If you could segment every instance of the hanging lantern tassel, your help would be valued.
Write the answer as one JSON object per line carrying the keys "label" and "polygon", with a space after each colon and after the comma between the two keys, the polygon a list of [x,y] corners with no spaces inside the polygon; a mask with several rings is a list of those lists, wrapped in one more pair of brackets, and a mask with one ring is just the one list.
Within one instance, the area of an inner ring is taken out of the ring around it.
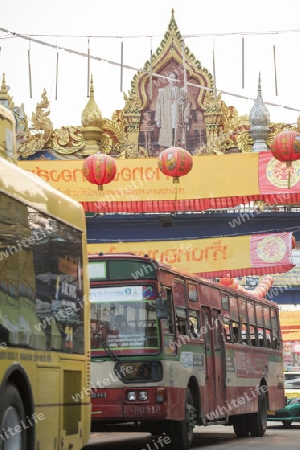
{"label": "hanging lantern tassel", "polygon": [[292,187],[291,186],[291,175],[292,167],[292,163],[293,162],[289,161],[287,162],[286,163],[287,174],[288,180],[288,188]]}
{"label": "hanging lantern tassel", "polygon": [[216,96],[216,78],[215,61],[215,39],[213,42],[213,91],[215,98]]}
{"label": "hanging lantern tassel", "polygon": [[187,91],[187,80],[186,67],[185,60],[184,47],[184,43],[182,43],[182,55],[183,65],[184,81],[184,89],[186,93]]}
{"label": "hanging lantern tassel", "polygon": [[242,89],[244,89],[244,37],[242,37]]}
{"label": "hanging lantern tassel", "polygon": [[[174,213],[176,216],[177,210],[177,203],[178,191],[178,187],[176,184],[175,189],[175,196],[174,209]],[[179,184],[179,180],[178,178],[178,182]]]}
{"label": "hanging lantern tassel", "polygon": [[124,91],[123,90],[123,41],[121,41],[121,56],[120,73],[120,92]]}
{"label": "hanging lantern tassel", "polygon": [[278,96],[277,82],[277,78],[276,61],[276,54],[275,45],[273,45],[273,53],[274,67],[275,83],[275,95]]}
{"label": "hanging lantern tassel", "polygon": [[29,86],[30,98],[32,98],[32,83],[31,66],[30,51],[30,47],[31,43],[29,40],[28,57],[28,64],[29,80]]}
{"label": "hanging lantern tassel", "polygon": [[152,85],[153,79],[152,68],[153,70],[152,65],[152,39],[151,37],[151,41],[150,56],[150,72],[149,89],[149,93],[150,101],[152,101]]}
{"label": "hanging lantern tassel", "polygon": [[59,59],[59,55],[58,48],[57,46],[56,59],[56,85],[55,96],[55,100],[57,100],[58,96],[58,71]]}
{"label": "hanging lantern tassel", "polygon": [[89,99],[90,93],[90,39],[88,39],[88,57],[87,74],[87,96]]}

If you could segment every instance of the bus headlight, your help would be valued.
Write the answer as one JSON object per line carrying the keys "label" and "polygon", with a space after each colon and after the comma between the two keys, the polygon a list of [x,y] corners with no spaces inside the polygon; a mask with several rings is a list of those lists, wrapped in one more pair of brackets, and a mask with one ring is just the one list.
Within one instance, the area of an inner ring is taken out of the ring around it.
{"label": "bus headlight", "polygon": [[145,401],[148,400],[148,396],[146,391],[139,391],[139,400]]}
{"label": "bus headlight", "polygon": [[128,391],[127,394],[127,400],[130,401],[135,401],[136,399],[136,392],[134,391]]}
{"label": "bus headlight", "polygon": [[161,388],[157,388],[156,393],[156,402],[159,403],[163,403],[166,399],[166,392],[164,388],[160,387]]}

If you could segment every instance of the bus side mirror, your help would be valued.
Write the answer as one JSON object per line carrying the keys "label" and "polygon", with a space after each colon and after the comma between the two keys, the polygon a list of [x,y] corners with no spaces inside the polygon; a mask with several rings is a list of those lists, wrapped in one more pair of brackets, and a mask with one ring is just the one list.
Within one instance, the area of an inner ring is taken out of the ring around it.
{"label": "bus side mirror", "polygon": [[167,303],[167,299],[158,297],[156,300],[156,309],[157,319],[167,319],[168,317]]}

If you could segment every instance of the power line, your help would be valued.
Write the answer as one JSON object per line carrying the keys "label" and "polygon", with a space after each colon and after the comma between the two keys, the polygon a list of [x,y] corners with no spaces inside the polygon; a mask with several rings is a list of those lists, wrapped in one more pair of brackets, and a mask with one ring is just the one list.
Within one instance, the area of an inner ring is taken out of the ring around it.
{"label": "power line", "polygon": [[[0,32],[7,34],[3,39],[8,38],[20,38],[34,43],[52,48],[56,50],[60,50],[83,57],[92,59],[98,61],[108,63],[115,66],[121,67],[121,63],[119,62],[96,56],[89,54],[86,52],[82,52],[63,46],[56,44],[52,44],[32,36],[43,37],[48,37],[57,38],[61,37],[84,38],[113,38],[117,39],[136,38],[149,38],[154,36],[147,35],[143,36],[142,35],[132,36],[88,36],[54,35],[31,35],[14,32],[0,27]],[[238,32],[230,33],[208,34],[204,34],[184,35],[183,38],[196,37],[215,36],[244,35],[260,35],[288,33],[298,33],[300,30],[273,30],[275,31],[257,32]],[[229,92],[218,89],[217,92],[226,95],[232,96],[232,97],[255,101],[255,98]],[[285,105],[264,101],[264,104],[274,107],[282,107],[282,108],[300,113],[300,109],[295,108]],[[137,72],[143,71],[143,69],[128,65],[122,63],[123,68]],[[187,83],[197,88],[213,91],[214,89],[199,85]],[[162,75],[153,73],[152,76],[166,78]]]}
{"label": "power line", "polygon": [[[22,34],[22,36],[31,39],[39,37],[48,38],[73,38],[86,39],[90,38],[101,39],[137,39],[144,38],[163,37],[165,34],[138,35],[82,35],[60,34],[37,34],[34,33],[30,34]],[[213,37],[238,36],[255,36],[272,35],[276,35],[292,33],[299,33],[300,29],[288,29],[286,30],[278,30],[256,31],[244,31],[228,32],[206,33],[184,34],[181,36],[184,38]],[[7,33],[10,33],[18,37],[21,35],[1,28],[0,29]]]}

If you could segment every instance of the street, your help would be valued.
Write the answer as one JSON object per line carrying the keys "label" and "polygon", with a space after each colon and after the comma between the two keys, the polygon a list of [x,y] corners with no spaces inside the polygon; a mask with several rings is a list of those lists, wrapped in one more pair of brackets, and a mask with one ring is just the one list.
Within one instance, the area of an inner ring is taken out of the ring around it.
{"label": "street", "polygon": [[[232,427],[218,426],[196,427],[194,441],[191,450],[242,450],[253,450],[257,448],[260,450],[269,450],[272,446],[272,450],[299,450],[300,430],[300,424],[294,423],[291,429],[283,429],[281,422],[269,422],[267,431],[263,438],[254,438],[250,436],[246,438],[237,438],[234,433]],[[145,433],[114,431],[115,430],[96,433],[91,433],[91,437],[89,443],[83,450],[95,450],[99,449],[114,450],[119,450],[122,444],[122,450],[159,450],[163,448],[166,450],[172,450],[172,443],[164,444],[163,439],[158,442],[158,438]]]}

